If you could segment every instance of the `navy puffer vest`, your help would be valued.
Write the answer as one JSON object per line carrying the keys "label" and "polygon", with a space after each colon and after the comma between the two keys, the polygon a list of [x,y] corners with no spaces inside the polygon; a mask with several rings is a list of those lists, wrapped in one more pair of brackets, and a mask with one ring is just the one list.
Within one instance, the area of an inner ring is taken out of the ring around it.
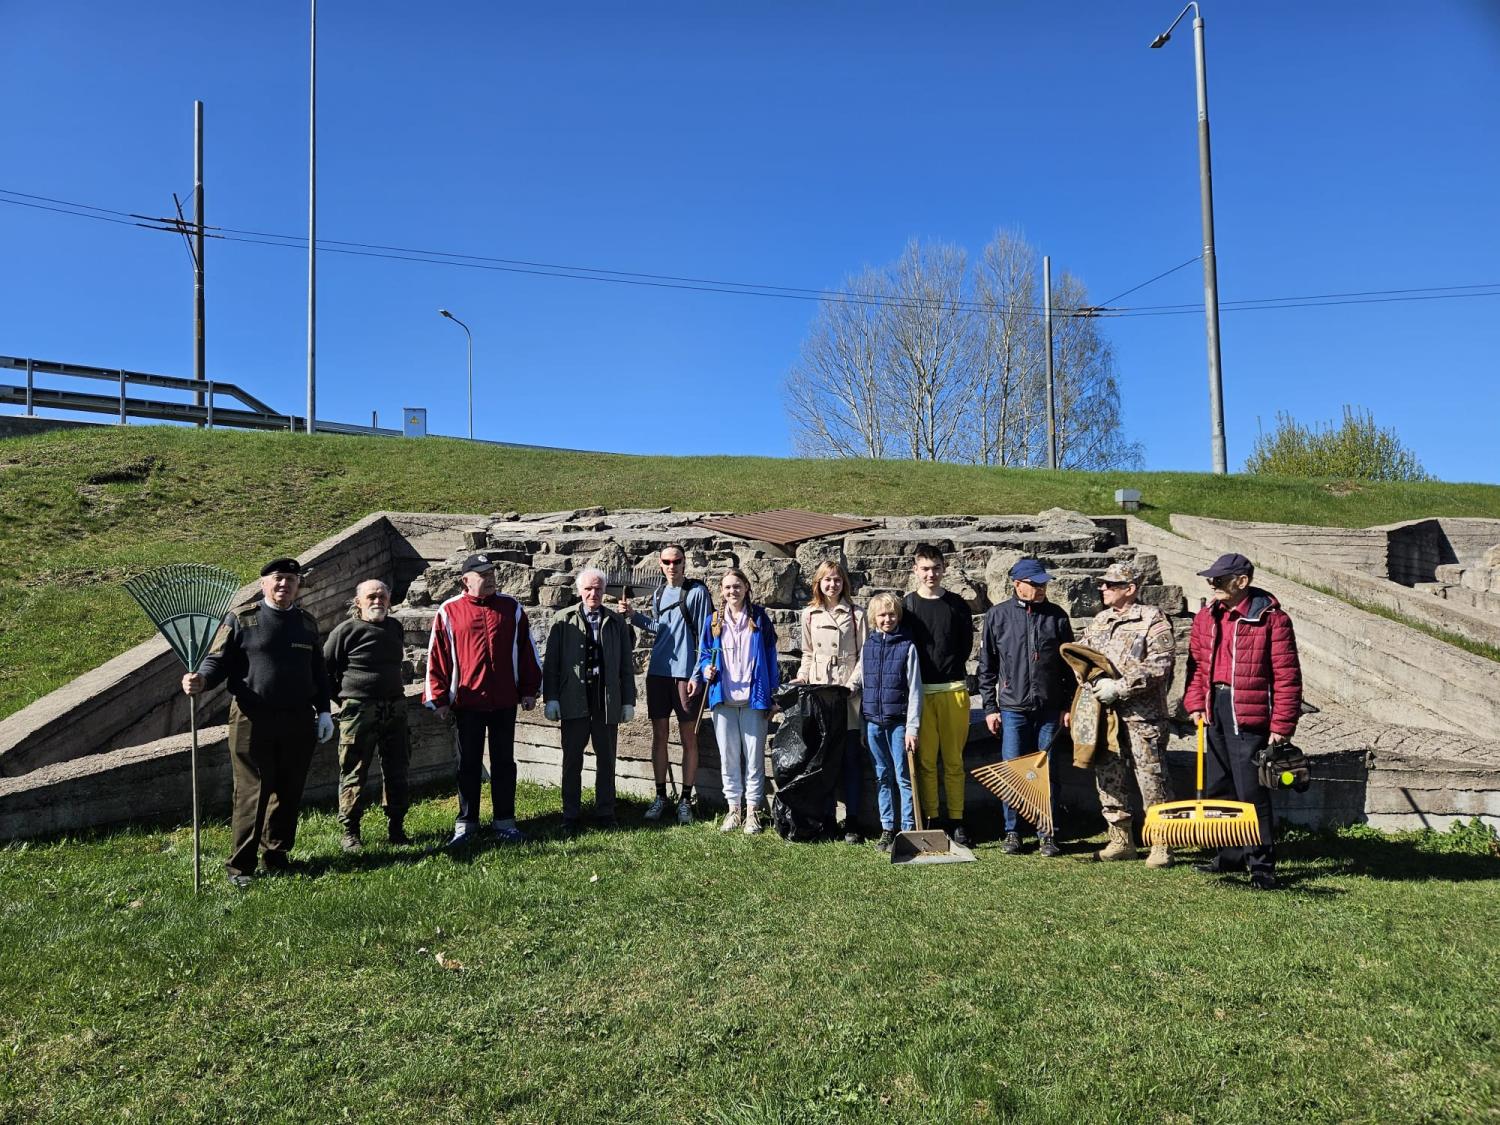
{"label": "navy puffer vest", "polygon": [[906,675],[907,658],[912,646],[911,638],[899,628],[889,635],[873,628],[867,637],[863,653],[862,715],[865,720],[884,727],[905,722],[909,688]]}

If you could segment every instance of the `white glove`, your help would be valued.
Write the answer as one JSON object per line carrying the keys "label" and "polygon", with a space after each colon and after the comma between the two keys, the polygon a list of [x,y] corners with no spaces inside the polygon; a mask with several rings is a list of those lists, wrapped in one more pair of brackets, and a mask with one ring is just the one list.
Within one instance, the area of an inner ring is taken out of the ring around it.
{"label": "white glove", "polygon": [[335,725],[330,712],[320,712],[317,717],[317,741],[322,744],[333,738],[335,731]]}
{"label": "white glove", "polygon": [[1106,678],[1094,680],[1090,685],[1097,699],[1103,704],[1107,705],[1112,704],[1121,699],[1123,694],[1120,681],[1116,679]]}
{"label": "white glove", "polygon": [[544,711],[545,718],[550,721],[560,721],[560,703],[555,700],[545,702]]}
{"label": "white glove", "polygon": [[635,711],[635,704],[624,704],[621,708],[621,723],[629,723],[633,718]]}

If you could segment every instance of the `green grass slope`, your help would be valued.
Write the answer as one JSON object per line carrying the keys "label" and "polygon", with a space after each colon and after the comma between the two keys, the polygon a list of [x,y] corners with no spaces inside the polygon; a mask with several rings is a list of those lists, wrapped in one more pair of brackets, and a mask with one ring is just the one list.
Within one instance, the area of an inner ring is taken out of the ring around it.
{"label": "green grass slope", "polygon": [[905,462],[818,461],[717,457],[672,458],[514,450],[440,439],[408,440],[191,430],[167,427],[97,427],[0,440],[0,718],[150,635],[150,625],[118,585],[123,579],[157,565],[179,561],[217,562],[248,579],[275,553],[296,553],[373,510],[530,511],[594,505],[749,510],[788,506],[871,514],[1032,513],[1056,505],[1095,514],[1112,512],[1115,488],[1137,487],[1148,505],[1141,515],[1163,525],[1170,513],[1358,527],[1435,514],[1500,517],[1500,486],[1427,483],[1366,485],[1179,473],[1079,473],[993,469]]}

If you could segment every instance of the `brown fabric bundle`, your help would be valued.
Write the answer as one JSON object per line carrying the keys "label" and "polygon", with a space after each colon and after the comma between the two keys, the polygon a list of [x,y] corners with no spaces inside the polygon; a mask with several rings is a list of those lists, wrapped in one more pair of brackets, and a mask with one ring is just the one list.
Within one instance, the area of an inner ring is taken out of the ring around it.
{"label": "brown fabric bundle", "polygon": [[1073,764],[1080,768],[1092,768],[1095,757],[1101,752],[1119,753],[1121,748],[1120,721],[1115,709],[1103,706],[1088,685],[1095,680],[1105,678],[1118,679],[1120,674],[1110,659],[1096,650],[1077,643],[1066,643],[1060,647],[1060,654],[1074,672],[1078,685],[1070,711],[1070,733],[1074,743]]}

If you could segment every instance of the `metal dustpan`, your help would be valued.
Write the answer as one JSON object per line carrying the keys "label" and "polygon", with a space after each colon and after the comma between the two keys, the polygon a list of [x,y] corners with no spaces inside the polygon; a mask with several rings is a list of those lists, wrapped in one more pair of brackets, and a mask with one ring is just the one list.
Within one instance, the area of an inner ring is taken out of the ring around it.
{"label": "metal dustpan", "polygon": [[911,780],[915,830],[902,832],[897,835],[891,849],[891,864],[933,864],[974,862],[976,858],[970,849],[956,843],[942,829],[926,829],[917,790],[913,756],[907,752],[908,774]]}
{"label": "metal dustpan", "polygon": [[1143,841],[1148,845],[1162,844],[1174,847],[1201,847],[1216,848],[1255,847],[1263,842],[1262,829],[1254,804],[1204,797],[1205,726],[1201,721],[1197,726],[1197,799],[1163,803],[1149,807],[1142,830]]}

